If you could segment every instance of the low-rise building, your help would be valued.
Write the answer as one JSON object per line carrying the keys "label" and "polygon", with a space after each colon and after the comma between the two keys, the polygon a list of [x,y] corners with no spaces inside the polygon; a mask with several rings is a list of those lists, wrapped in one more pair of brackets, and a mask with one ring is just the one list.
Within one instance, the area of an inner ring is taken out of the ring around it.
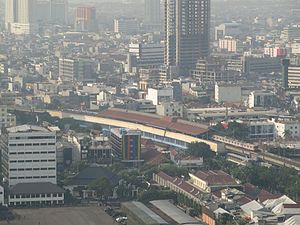
{"label": "low-rise building", "polygon": [[205,192],[211,192],[229,187],[232,188],[242,189],[243,187],[242,185],[238,183],[235,179],[228,174],[223,171],[214,171],[208,170],[210,171],[197,171],[195,174],[189,173],[189,175],[191,179],[191,183],[196,186],[200,189]]}
{"label": "low-rise building", "polygon": [[294,119],[288,118],[273,118],[271,121],[273,122],[275,131],[275,137],[278,138],[285,138],[289,139],[290,138],[299,138],[300,136],[300,121]]}
{"label": "low-rise building", "polygon": [[183,117],[183,105],[179,102],[171,101],[173,102],[162,102],[158,105],[156,107],[156,112],[158,115],[172,117]]}
{"label": "low-rise building", "polygon": [[248,107],[251,108],[260,107],[267,108],[265,107],[270,107],[273,105],[275,98],[275,94],[268,91],[252,91],[248,98]]}
{"label": "low-rise building", "polygon": [[126,203],[122,203],[122,209],[126,214],[128,219],[127,223],[131,225],[168,225],[170,224],[163,219],[157,214],[151,210],[141,202],[124,202]]}
{"label": "low-rise building", "polygon": [[16,206],[43,206],[64,205],[64,197],[65,191],[61,188],[54,184],[49,182],[43,182],[41,183],[20,183],[12,187],[10,191],[8,199],[9,205],[13,207]]}

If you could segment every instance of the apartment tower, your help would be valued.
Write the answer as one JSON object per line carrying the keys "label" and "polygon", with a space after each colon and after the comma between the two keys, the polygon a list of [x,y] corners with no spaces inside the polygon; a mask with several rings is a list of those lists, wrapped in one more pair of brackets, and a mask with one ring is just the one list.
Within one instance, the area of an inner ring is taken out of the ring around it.
{"label": "apartment tower", "polygon": [[190,75],[190,71],[193,70],[198,59],[209,55],[210,12],[210,0],[165,0],[165,64],[170,67],[177,67],[180,76],[186,76]]}

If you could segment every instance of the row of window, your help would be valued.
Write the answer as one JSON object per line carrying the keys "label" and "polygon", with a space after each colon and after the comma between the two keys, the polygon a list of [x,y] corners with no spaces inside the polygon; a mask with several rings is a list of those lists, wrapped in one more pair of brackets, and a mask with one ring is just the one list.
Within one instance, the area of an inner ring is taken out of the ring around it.
{"label": "row of window", "polygon": [[62,193],[56,194],[58,193],[55,193],[51,194],[28,194],[24,195],[26,194],[18,195],[10,195],[10,199],[12,199],[17,198],[15,199],[22,198],[42,198],[49,197],[47,198],[52,197],[62,197],[63,195]]}
{"label": "row of window", "polygon": [[34,179],[49,178],[54,178],[57,176],[27,176],[25,177],[10,177],[10,180],[27,179]]}
{"label": "row of window", "polygon": [[63,204],[63,200],[59,200],[57,201],[30,201],[14,202],[10,202],[10,205],[15,206],[28,206],[33,205],[31,206],[46,205],[59,205]]}
{"label": "row of window", "polygon": [[31,139],[55,139],[55,136],[31,136],[27,137],[26,136],[22,137],[11,137],[8,139],[12,140],[16,140]]}
{"label": "row of window", "polygon": [[18,143],[20,144],[9,144],[10,147],[21,146],[53,146],[56,144],[54,143],[24,143],[26,144],[22,143]]}
{"label": "row of window", "polygon": [[53,167],[48,167],[50,168],[21,168],[15,169],[17,168],[10,169],[10,171],[32,171],[47,170],[54,170],[57,168]]}
{"label": "row of window", "polygon": [[8,154],[13,155],[18,155],[16,154],[21,155],[27,154],[25,155],[32,154],[53,154],[56,152],[54,151],[43,151],[39,152],[40,151],[36,152],[11,152]]}
{"label": "row of window", "polygon": [[34,163],[41,162],[54,162],[57,160],[53,159],[47,159],[49,160],[45,159],[41,159],[43,160],[11,160],[8,162],[13,163],[29,163],[36,162]]}

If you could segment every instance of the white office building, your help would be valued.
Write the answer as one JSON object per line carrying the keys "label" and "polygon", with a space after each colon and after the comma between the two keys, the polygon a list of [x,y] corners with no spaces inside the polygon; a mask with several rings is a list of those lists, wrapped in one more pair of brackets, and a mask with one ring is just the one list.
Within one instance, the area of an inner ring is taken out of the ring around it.
{"label": "white office building", "polygon": [[150,88],[148,89],[148,93],[146,97],[147,100],[151,100],[155,106],[161,103],[162,102],[169,102],[173,100],[173,89],[170,85],[170,87],[164,87]]}
{"label": "white office building", "polygon": [[122,17],[124,18],[119,18],[114,20],[114,32],[117,33],[124,33],[129,34],[136,33],[138,32],[140,27],[139,22],[136,18],[126,18]]}
{"label": "white office building", "polygon": [[240,102],[242,98],[242,95],[241,86],[239,86],[235,84],[222,84],[219,83],[215,84],[215,100],[217,103],[228,102]]}
{"label": "white office building", "polygon": [[56,185],[56,133],[51,131],[47,128],[29,125],[22,125],[20,126],[12,127],[5,130],[1,136],[0,146],[2,153],[2,169],[4,178],[8,183],[9,187],[21,183],[29,183],[50,182]]}

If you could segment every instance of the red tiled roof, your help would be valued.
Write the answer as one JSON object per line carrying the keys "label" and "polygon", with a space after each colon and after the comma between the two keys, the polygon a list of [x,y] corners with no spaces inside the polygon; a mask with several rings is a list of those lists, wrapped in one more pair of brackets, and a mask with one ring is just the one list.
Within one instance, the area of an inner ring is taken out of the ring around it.
{"label": "red tiled roof", "polygon": [[183,178],[176,177],[172,177],[168,175],[163,172],[160,172],[156,174],[161,177],[163,179],[167,181],[168,181],[174,185],[178,188],[186,192],[187,192],[197,198],[203,193],[202,191],[185,181]]}
{"label": "red tiled roof", "polygon": [[246,196],[244,196],[237,200],[237,202],[241,205],[243,205],[248,203],[254,200]]}
{"label": "red tiled roof", "polygon": [[207,185],[237,185],[238,183],[228,174],[223,171],[219,170],[220,171],[214,171],[208,170],[210,171],[197,171],[194,175],[200,179],[205,181],[209,184]]}
{"label": "red tiled roof", "polygon": [[275,199],[279,197],[278,195],[275,195],[263,189],[262,189],[258,195],[258,199],[260,202],[264,202],[266,200],[271,199]]}
{"label": "red tiled roof", "polygon": [[204,125],[193,123],[187,121],[181,120],[176,121],[169,117],[163,117],[155,115],[151,115],[146,113],[142,113],[138,112],[119,109],[114,109],[112,108],[100,113],[99,116],[107,118],[114,119],[142,124],[148,125],[154,127],[165,129],[175,132],[177,132],[195,136],[199,135],[208,131],[208,127]]}

